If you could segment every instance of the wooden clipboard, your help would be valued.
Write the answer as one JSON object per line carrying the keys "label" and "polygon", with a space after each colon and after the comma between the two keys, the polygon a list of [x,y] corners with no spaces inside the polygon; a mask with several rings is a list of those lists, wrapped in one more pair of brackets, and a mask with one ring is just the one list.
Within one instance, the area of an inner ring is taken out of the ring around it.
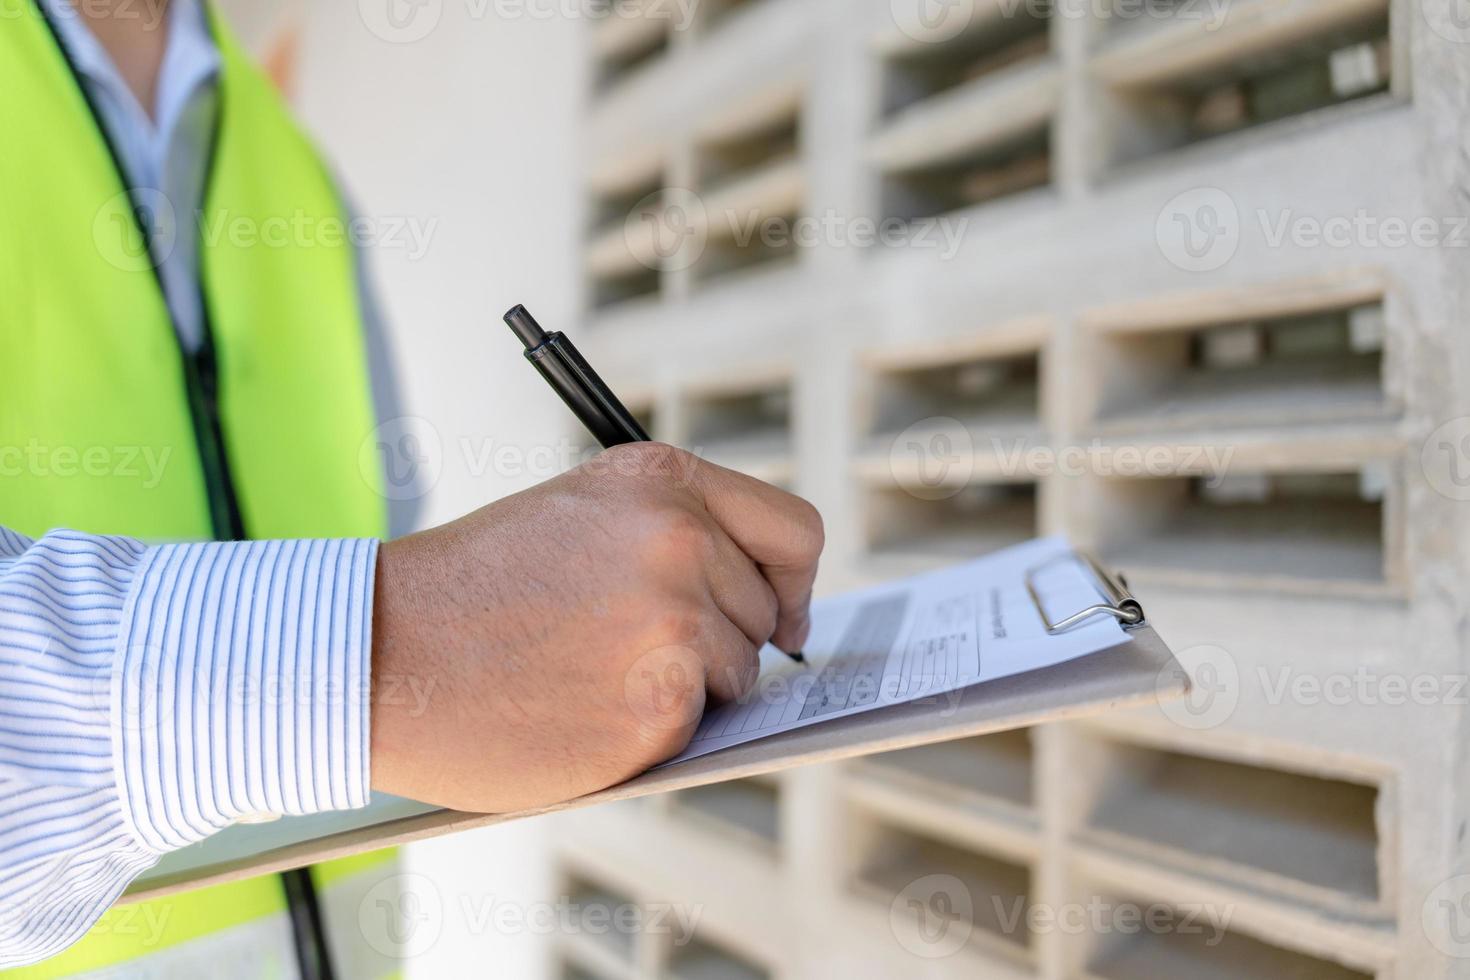
{"label": "wooden clipboard", "polygon": [[793,768],[1082,717],[1114,709],[1143,706],[1187,694],[1191,685],[1187,674],[1149,624],[1143,621],[1129,628],[1131,642],[1044,669],[982,683],[930,700],[896,705],[778,734],[643,774],[623,784],[561,804],[507,814],[484,815],[437,809],[391,799],[350,814],[323,815],[360,824],[301,840],[288,839],[312,833],[308,820],[321,825],[321,817],[290,818],[270,824],[234,826],[199,844],[174,852],[135,881],[121,903],[147,900],[261,874],[274,873],[373,850],[535,816],[679,790]]}

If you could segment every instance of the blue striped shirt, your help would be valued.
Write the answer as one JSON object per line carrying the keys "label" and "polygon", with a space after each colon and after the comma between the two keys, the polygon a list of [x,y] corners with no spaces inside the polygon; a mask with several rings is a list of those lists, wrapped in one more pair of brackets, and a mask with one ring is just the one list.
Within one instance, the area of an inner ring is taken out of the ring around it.
{"label": "blue striped shirt", "polygon": [[0,526],[0,968],[30,963],[58,952],[81,937],[135,877],[167,852],[198,841],[236,821],[363,807],[369,802],[369,670],[376,541],[355,539],[146,545],[131,539],[57,530],[33,541]]}
{"label": "blue striped shirt", "polygon": [[[361,807],[368,802],[368,689],[375,542],[354,540],[145,546],[129,539],[55,531],[35,543],[0,526],[0,968],[35,962],[78,940],[135,876],[168,851],[195,842],[237,820]],[[41,0],[119,156],[124,176],[142,205],[164,195],[177,222],[173,234],[152,237],[166,300],[185,348],[198,347],[204,328],[197,287],[199,251],[192,221],[207,174],[207,154],[218,110],[219,61],[202,2],[179,0],[167,6],[169,40],[159,77],[154,123],[71,3]],[[363,276],[358,277],[378,414],[385,419],[400,415],[377,305]],[[400,493],[389,503],[395,529],[415,525],[419,495]]]}

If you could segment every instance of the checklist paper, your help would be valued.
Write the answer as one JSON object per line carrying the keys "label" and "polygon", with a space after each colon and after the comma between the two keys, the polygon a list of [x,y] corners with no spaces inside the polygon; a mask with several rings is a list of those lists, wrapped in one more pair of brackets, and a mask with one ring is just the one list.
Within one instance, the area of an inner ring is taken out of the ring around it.
{"label": "checklist paper", "polygon": [[818,601],[812,607],[813,630],[804,650],[809,663],[799,666],[769,645],[761,654],[762,673],[754,690],[743,699],[709,708],[687,750],[665,766],[782,732],[891,705],[922,700],[932,701],[936,713],[954,706],[965,687],[1062,663],[1129,642],[1129,636],[1113,618],[1100,615],[1064,633],[1050,636],[1026,587],[1027,571],[1039,568],[1033,582],[1053,622],[1103,600],[1098,583],[1083,563],[1053,560],[1072,552],[1064,537],[1034,540],[965,564]]}

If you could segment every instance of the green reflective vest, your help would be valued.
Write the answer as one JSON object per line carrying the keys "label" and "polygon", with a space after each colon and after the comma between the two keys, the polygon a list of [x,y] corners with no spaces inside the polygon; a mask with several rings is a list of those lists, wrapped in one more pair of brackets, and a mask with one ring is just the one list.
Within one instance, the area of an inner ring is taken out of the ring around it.
{"label": "green reflective vest", "polygon": [[[214,29],[222,57],[219,124],[204,204],[198,215],[139,215],[82,90],[35,0],[0,0],[0,366],[0,522],[32,536],[58,526],[158,540],[384,535],[386,510],[371,433],[374,426],[354,262],[340,200],[316,152],[293,123],[274,91],[216,18]],[[129,976],[226,975],[233,949],[258,966],[245,976],[292,976],[295,970],[280,880],[269,877],[111,911],[77,946],[35,967],[5,972],[6,977],[55,977],[127,964]],[[341,974],[376,977],[393,970],[391,941],[355,951],[372,929],[352,898],[392,879],[387,857],[368,856],[313,869]],[[203,295],[211,342],[202,357],[183,356],[151,259],[148,235],[198,234]]]}
{"label": "green reflective vest", "polygon": [[245,530],[253,538],[381,535],[387,518],[374,459],[358,464],[374,425],[354,266],[339,199],[316,153],[291,120],[270,85],[222,29],[215,29],[223,58],[219,129],[203,208],[198,215],[175,215],[177,234],[198,234],[205,306],[214,345],[212,372],[183,357],[131,199],[86,100],[34,0],[0,0],[0,189],[0,364],[7,365],[0,415],[0,503],[6,524],[32,535],[60,525],[160,540],[203,539],[222,531],[220,472],[227,472]]}

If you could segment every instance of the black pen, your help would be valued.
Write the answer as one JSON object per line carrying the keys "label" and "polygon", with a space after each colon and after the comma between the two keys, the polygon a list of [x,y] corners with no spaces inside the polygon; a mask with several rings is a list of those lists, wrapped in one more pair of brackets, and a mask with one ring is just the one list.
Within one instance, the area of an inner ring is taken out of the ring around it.
{"label": "black pen", "polygon": [[[526,357],[579,420],[604,448],[652,440],[643,427],[606,385],[569,339],[562,332],[546,332],[524,306],[517,305],[504,315],[504,321],[524,345]],[[786,653],[796,663],[805,663],[803,652],[795,651]]]}

